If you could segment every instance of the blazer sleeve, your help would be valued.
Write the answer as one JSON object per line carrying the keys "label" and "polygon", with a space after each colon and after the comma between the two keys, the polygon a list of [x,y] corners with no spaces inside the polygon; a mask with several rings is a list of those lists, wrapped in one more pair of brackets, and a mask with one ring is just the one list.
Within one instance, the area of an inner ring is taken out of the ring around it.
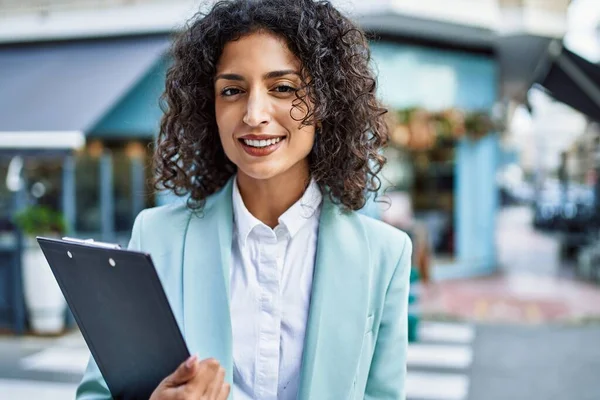
{"label": "blazer sleeve", "polygon": [[[76,391],[76,400],[112,400],[112,396],[102,375],[92,355],[90,355],[87,367],[83,377]],[[132,235],[127,249],[137,250],[141,250],[141,229],[143,211],[136,217],[132,231]]]}
{"label": "blazer sleeve", "polygon": [[370,400],[402,400],[406,399],[405,390],[406,364],[408,341],[408,298],[411,263],[412,245],[409,237],[405,236],[405,244],[400,258],[396,266],[386,293],[379,329],[367,382],[364,398]]}

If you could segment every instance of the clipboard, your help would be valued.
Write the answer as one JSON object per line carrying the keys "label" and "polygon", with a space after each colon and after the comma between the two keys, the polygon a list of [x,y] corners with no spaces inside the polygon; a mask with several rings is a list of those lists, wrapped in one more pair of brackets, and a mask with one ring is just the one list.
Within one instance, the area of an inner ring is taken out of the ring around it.
{"label": "clipboard", "polygon": [[63,293],[73,315],[114,399],[148,399],[161,381],[173,372],[190,355],[149,254],[121,248],[114,244],[69,238],[57,239],[37,237],[38,242]]}

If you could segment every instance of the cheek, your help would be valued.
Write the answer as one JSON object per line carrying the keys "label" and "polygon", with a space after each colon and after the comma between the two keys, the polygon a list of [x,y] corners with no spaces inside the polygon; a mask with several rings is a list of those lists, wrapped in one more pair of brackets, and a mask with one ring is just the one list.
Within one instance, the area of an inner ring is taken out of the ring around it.
{"label": "cheek", "polygon": [[304,157],[308,155],[312,149],[314,144],[315,138],[315,127],[305,127],[295,131],[292,137],[291,144],[295,151],[299,153],[298,155]]}
{"label": "cheek", "polygon": [[229,106],[225,105],[219,105],[217,104],[215,108],[215,114],[216,120],[219,136],[224,148],[230,147],[233,142],[233,138],[238,120],[234,107]]}
{"label": "cheek", "polygon": [[218,128],[220,132],[226,129],[231,123],[231,118],[227,116],[231,113],[231,109],[225,105],[221,104],[220,105],[218,101],[215,106],[215,116]]}

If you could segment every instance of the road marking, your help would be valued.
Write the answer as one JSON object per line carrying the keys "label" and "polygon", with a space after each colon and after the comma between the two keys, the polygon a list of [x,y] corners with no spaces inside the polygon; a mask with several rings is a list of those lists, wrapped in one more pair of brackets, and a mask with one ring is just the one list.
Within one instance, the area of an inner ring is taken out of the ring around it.
{"label": "road marking", "polygon": [[467,396],[469,384],[469,380],[466,375],[458,374],[445,374],[422,372],[409,372],[406,378],[406,393],[408,398],[416,398],[424,400],[464,400]]}
{"label": "road marking", "polygon": [[88,349],[75,348],[54,347],[29,356],[21,360],[21,366],[26,370],[39,370],[79,374],[83,374],[87,365],[89,354]]}
{"label": "road marking", "polygon": [[33,381],[29,380],[4,379],[0,379],[0,391],[2,399],[21,400],[35,399],[56,400],[73,399],[75,395],[77,384],[58,383]]}
{"label": "road marking", "polygon": [[472,350],[469,346],[455,345],[443,345],[416,343],[408,346],[407,359],[407,363],[409,367],[417,366],[422,367],[433,367],[446,368],[465,369],[471,365],[473,356]]}
{"label": "road marking", "polygon": [[433,342],[456,343],[468,344],[474,340],[475,330],[473,326],[463,324],[431,322],[425,322],[420,325],[418,340],[425,342]]}
{"label": "road marking", "polygon": [[526,308],[527,321],[534,323],[538,323],[542,321],[542,314],[538,305],[534,304],[528,304]]}
{"label": "road marking", "polygon": [[486,300],[477,300],[474,307],[475,308],[474,313],[477,319],[482,320],[480,319],[485,319],[488,313],[489,306]]}

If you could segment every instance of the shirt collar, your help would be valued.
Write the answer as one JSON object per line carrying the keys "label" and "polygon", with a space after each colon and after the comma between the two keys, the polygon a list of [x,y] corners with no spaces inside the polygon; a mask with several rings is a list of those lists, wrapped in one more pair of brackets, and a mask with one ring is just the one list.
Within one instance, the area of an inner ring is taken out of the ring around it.
{"label": "shirt collar", "polygon": [[244,246],[250,233],[256,226],[265,225],[250,213],[247,209],[240,194],[237,182],[237,177],[234,177],[234,181],[232,191],[233,210],[235,225],[234,229]]}
{"label": "shirt collar", "polygon": [[[320,210],[320,205],[322,201],[322,194],[316,182],[312,178],[302,197],[280,216],[278,220],[279,224],[285,226],[291,238],[310,220],[319,218]],[[232,193],[233,210],[235,225],[235,230],[241,243],[245,246],[249,235],[256,226],[265,225],[248,211],[241,196],[237,183],[237,178],[235,176]]]}
{"label": "shirt collar", "polygon": [[285,225],[291,237],[294,237],[297,232],[310,220],[319,218],[320,210],[320,205],[322,201],[322,194],[316,182],[312,178],[302,197],[280,216],[278,220],[279,223]]}

